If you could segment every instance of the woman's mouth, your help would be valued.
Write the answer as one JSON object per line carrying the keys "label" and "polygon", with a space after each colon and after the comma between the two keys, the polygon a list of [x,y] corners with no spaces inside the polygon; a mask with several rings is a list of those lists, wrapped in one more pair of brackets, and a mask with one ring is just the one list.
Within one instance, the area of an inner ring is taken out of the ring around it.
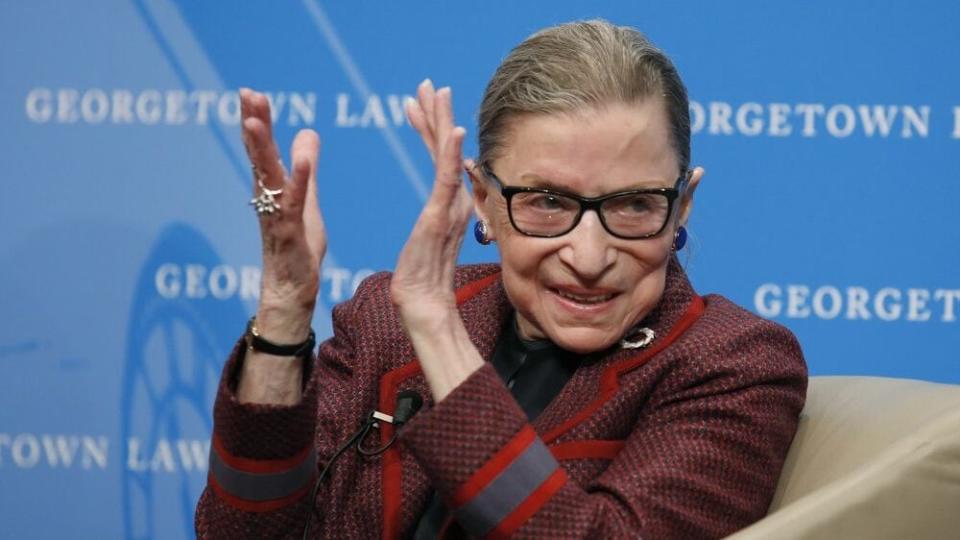
{"label": "woman's mouth", "polygon": [[617,293],[603,292],[593,292],[589,291],[577,292],[555,288],[551,288],[551,292],[562,298],[583,305],[596,305],[604,303],[612,299]]}

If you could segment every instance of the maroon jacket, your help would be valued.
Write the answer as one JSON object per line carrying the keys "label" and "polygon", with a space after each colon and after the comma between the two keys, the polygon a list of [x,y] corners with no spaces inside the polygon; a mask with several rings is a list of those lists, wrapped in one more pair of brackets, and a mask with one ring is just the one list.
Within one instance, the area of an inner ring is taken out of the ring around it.
{"label": "maroon jacket", "polygon": [[[334,308],[334,337],[322,344],[301,403],[290,407],[239,404],[234,393],[235,373],[243,349],[238,346],[226,365],[215,406],[210,475],[196,512],[197,537],[238,538],[299,537],[306,517],[312,478],[373,408],[391,414],[399,390],[414,389],[427,400],[422,410],[399,432],[399,442],[379,457],[363,457],[352,449],[340,457],[319,490],[311,535],[318,538],[352,539],[403,538],[411,534],[433,488],[439,491],[465,529],[479,536],[545,538],[716,538],[732,533],[765,515],[805,399],[806,369],[799,346],[789,330],[755,316],[719,296],[697,297],[675,259],[670,266],[662,302],[642,323],[655,331],[655,340],[643,350],[617,348],[588,358],[532,426],[490,364],[480,368],[438,405],[434,402],[389,298],[389,273],[368,278],[351,300]],[[459,268],[457,299],[468,333],[484,358],[490,358],[510,307],[494,264]],[[394,432],[386,423],[373,436],[386,443]]]}

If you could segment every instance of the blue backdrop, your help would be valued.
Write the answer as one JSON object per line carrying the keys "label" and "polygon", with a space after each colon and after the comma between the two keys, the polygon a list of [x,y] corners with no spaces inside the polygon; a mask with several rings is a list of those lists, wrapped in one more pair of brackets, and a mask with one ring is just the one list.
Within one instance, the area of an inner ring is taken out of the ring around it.
{"label": "blue backdrop", "polygon": [[[300,128],[316,128],[323,139],[319,194],[331,237],[315,328],[329,336],[329,308],[350,296],[357,283],[372,271],[391,268],[431,184],[430,160],[401,114],[402,99],[425,77],[453,88],[457,116],[475,136],[475,115],[485,82],[510,47],[543,25],[598,16],[637,26],[673,57],[689,86],[694,127],[693,162],[707,168],[691,224],[692,242],[683,258],[699,291],[718,292],[789,327],[800,337],[813,374],[871,374],[960,382],[960,220],[960,180],[952,158],[960,149],[960,4],[953,2],[767,2],[505,2],[189,2],[184,0],[0,1],[0,89],[2,189],[0,264],[0,537],[191,538],[193,507],[205,480],[212,399],[221,364],[255,306],[260,271],[256,222],[249,206],[250,178],[239,137],[237,87],[250,86],[271,93],[282,148]],[[467,243],[463,261],[493,260],[496,249]]]}

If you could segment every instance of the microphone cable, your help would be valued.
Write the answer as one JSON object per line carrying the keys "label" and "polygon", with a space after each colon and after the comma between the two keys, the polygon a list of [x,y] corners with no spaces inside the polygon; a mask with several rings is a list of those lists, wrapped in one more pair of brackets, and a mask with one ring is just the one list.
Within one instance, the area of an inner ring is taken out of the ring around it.
{"label": "microphone cable", "polygon": [[[324,478],[338,458],[355,443],[358,453],[367,457],[379,455],[386,451],[397,439],[399,428],[417,413],[422,406],[423,402],[422,397],[414,390],[405,390],[398,394],[395,414],[391,416],[376,410],[372,411],[363,421],[359,429],[341,446],[327,462],[316,481],[311,494],[307,515],[302,536],[302,540],[307,540],[309,530],[315,510],[316,499]],[[378,427],[380,420],[394,425],[395,429],[391,438],[385,445],[369,450],[362,447],[362,443],[373,427]]]}

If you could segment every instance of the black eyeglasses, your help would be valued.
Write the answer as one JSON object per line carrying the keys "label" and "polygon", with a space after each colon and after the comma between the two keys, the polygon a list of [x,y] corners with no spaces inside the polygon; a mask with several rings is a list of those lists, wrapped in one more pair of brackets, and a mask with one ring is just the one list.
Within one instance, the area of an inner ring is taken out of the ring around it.
{"label": "black eyeglasses", "polygon": [[673,205],[685,188],[690,172],[679,176],[673,188],[654,188],[625,191],[594,198],[586,198],[570,193],[540,188],[507,186],[484,164],[482,171],[486,176],[497,184],[507,203],[508,213],[512,225],[520,233],[528,236],[550,238],[567,234],[577,226],[585,210],[592,210],[596,212],[605,230],[615,237],[623,239],[643,239],[657,236],[665,229],[672,211]]}

